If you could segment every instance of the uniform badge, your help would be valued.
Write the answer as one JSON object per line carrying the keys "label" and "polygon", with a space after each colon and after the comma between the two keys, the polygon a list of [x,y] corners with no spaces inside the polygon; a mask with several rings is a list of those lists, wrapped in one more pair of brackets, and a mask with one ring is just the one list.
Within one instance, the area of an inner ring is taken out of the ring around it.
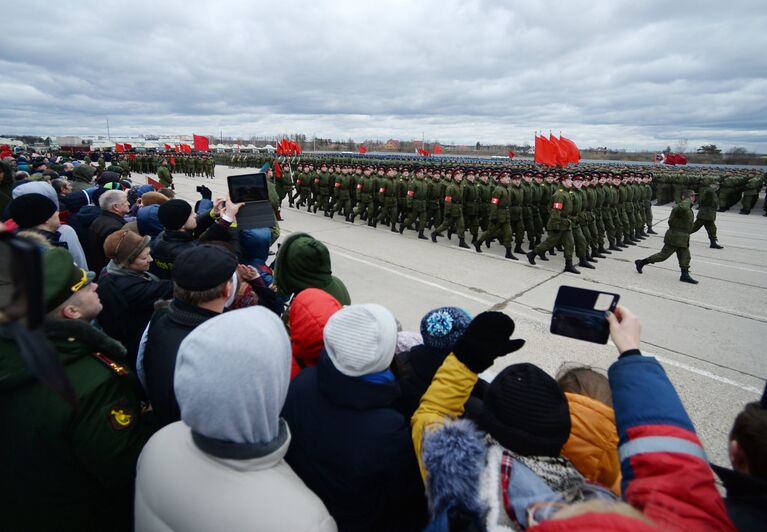
{"label": "uniform badge", "polygon": [[109,422],[113,430],[120,431],[124,430],[132,426],[135,420],[135,412],[128,404],[126,400],[123,400],[108,408],[107,415]]}

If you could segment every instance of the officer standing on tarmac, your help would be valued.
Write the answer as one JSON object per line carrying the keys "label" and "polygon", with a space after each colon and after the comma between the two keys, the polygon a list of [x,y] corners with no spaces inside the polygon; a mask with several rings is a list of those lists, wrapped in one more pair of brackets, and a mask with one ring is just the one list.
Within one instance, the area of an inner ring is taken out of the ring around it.
{"label": "officer standing on tarmac", "polygon": [[715,222],[719,205],[719,201],[715,186],[719,182],[717,178],[709,176],[702,178],[702,187],[699,203],[699,210],[693,226],[690,231],[691,234],[697,232],[701,227],[705,227],[707,233],[710,241],[710,248],[717,249],[723,249],[723,246],[719,245],[717,241],[717,228]]}
{"label": "officer standing on tarmac", "polygon": [[[689,247],[689,238],[693,225],[694,215],[691,208],[692,202],[688,197],[684,198],[674,206],[668,220],[669,228],[664,236],[664,245],[661,251],[645,259],[639,259],[634,262],[637,270],[641,275],[644,266],[664,261],[676,252],[681,271],[680,281],[692,284],[698,284],[698,281],[692,278],[689,273],[691,257]],[[683,193],[684,197],[688,193]]]}
{"label": "officer standing on tarmac", "polygon": [[571,228],[574,198],[573,183],[570,174],[565,173],[561,178],[561,186],[552,196],[552,203],[547,226],[547,238],[526,255],[529,262],[534,265],[536,255],[540,260],[547,261],[546,252],[553,248],[560,243],[564,245],[565,267],[563,271],[576,274],[581,274],[573,265],[573,255],[575,246]]}

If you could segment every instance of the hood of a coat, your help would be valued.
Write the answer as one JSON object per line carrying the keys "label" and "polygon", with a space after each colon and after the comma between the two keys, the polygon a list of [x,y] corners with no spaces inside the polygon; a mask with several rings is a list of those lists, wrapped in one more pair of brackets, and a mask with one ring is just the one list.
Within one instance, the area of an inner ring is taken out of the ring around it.
{"label": "hood of a coat", "polygon": [[139,234],[152,237],[153,238],[160,234],[164,229],[159,220],[158,212],[160,205],[156,204],[146,206],[138,209],[136,221]]}
{"label": "hood of a coat", "polygon": [[305,233],[297,233],[290,236],[281,246],[275,259],[274,273],[276,286],[283,295],[297,293],[307,288],[319,288],[331,294],[343,304],[348,306],[351,302],[347,289],[341,281],[332,275],[331,261],[328,249],[322,242]]}
{"label": "hood of a coat", "polygon": [[289,314],[289,323],[291,334],[291,343],[293,356],[302,361],[308,366],[316,365],[324,346],[323,331],[328,319],[337,311],[342,308],[341,303],[331,295],[323,290],[315,288],[311,288],[302,291],[294,299],[291,304]]}

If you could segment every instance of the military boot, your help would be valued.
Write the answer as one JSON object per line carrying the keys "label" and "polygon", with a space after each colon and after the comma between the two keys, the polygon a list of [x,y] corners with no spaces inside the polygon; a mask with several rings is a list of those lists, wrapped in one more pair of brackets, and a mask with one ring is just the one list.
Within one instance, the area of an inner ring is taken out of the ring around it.
{"label": "military boot", "polygon": [[[511,247],[507,247],[506,250],[505,258],[513,260],[518,260],[518,258],[512,253],[512,249]],[[523,252],[522,252],[523,254],[525,253]]]}
{"label": "military boot", "polygon": [[536,264],[535,261],[536,253],[533,251],[531,251],[527,253],[526,252],[526,256],[528,261],[531,265],[535,265]]}
{"label": "military boot", "polygon": [[401,223],[399,229],[399,233],[402,234],[404,233],[405,228],[405,224],[403,223]]}
{"label": "military boot", "polygon": [[689,268],[682,268],[681,271],[680,281],[683,282],[691,284],[698,284],[698,281],[692,278],[689,274]]}
{"label": "military boot", "polygon": [[349,216],[349,222],[354,223],[356,215],[357,214],[353,213]]}
{"label": "military boot", "polygon": [[648,224],[647,225],[647,231],[646,231],[648,235],[653,235],[658,234],[658,233],[652,230],[652,225]]}
{"label": "military boot", "polygon": [[390,231],[396,233],[398,232],[396,225],[396,219],[393,219],[391,223],[391,227]]}
{"label": "military boot", "polygon": [[515,252],[513,253],[525,254],[525,252],[523,249],[521,244],[516,244],[513,251]]}
{"label": "military boot", "polygon": [[436,243],[437,241],[437,234],[435,230],[434,232],[432,232],[430,236],[432,241],[432,242]]}
{"label": "military boot", "polygon": [[459,241],[459,247],[461,248],[470,249],[470,246],[466,243],[465,238],[460,238]]}
{"label": "military boot", "polygon": [[563,271],[575,274],[580,274],[580,271],[578,270],[574,267],[572,259],[566,259],[565,262],[565,267]]}
{"label": "military boot", "polygon": [[595,246],[591,248],[591,257],[594,259],[599,258],[603,259],[607,257],[605,255],[601,255],[597,247]]}
{"label": "military boot", "polygon": [[556,256],[557,254],[555,248],[551,248],[548,252],[550,256]]}
{"label": "military boot", "polygon": [[448,241],[449,239],[450,241],[453,233],[452,228],[453,227],[448,227],[447,234]]}
{"label": "military boot", "polygon": [[428,240],[428,236],[427,238],[424,234],[424,230],[422,228],[418,233],[418,238],[421,239]]}
{"label": "military boot", "polygon": [[621,247],[620,249],[616,244],[616,240],[614,239],[609,239],[609,247],[606,249],[613,251],[621,251]]}
{"label": "military boot", "polygon": [[598,253],[604,255],[608,255],[613,253],[604,248],[604,244],[602,242],[598,247]]}
{"label": "military boot", "polygon": [[583,257],[579,259],[579,261],[578,266],[583,268],[590,269],[595,269],[595,267],[584,257]]}
{"label": "military boot", "polygon": [[716,239],[711,239],[710,242],[710,248],[717,249],[723,249],[723,246],[719,245]]}
{"label": "military boot", "polygon": [[586,254],[584,258],[587,262],[592,263],[596,263],[598,262],[589,252],[587,247],[587,251]]}
{"label": "military boot", "polygon": [[646,259],[638,259],[634,261],[637,272],[641,274],[643,273],[643,267],[649,263]]}
{"label": "military boot", "polygon": [[541,252],[537,254],[540,260],[545,262],[549,261],[548,257],[547,257],[545,252]]}
{"label": "military boot", "polygon": [[474,241],[473,244],[476,252],[478,253],[482,253],[481,244],[481,242],[479,241]]}

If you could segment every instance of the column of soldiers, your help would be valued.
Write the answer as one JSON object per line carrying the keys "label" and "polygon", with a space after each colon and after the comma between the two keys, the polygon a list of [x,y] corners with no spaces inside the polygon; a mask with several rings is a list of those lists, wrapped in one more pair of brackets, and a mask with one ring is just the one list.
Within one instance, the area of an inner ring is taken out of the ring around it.
{"label": "column of soldiers", "polygon": [[171,154],[130,154],[126,157],[129,172],[134,172],[146,174],[157,174],[161,166],[163,160],[165,160],[171,173],[182,173],[187,176],[192,177],[199,177],[214,178],[215,174],[215,160],[211,155],[197,154],[173,153]]}

